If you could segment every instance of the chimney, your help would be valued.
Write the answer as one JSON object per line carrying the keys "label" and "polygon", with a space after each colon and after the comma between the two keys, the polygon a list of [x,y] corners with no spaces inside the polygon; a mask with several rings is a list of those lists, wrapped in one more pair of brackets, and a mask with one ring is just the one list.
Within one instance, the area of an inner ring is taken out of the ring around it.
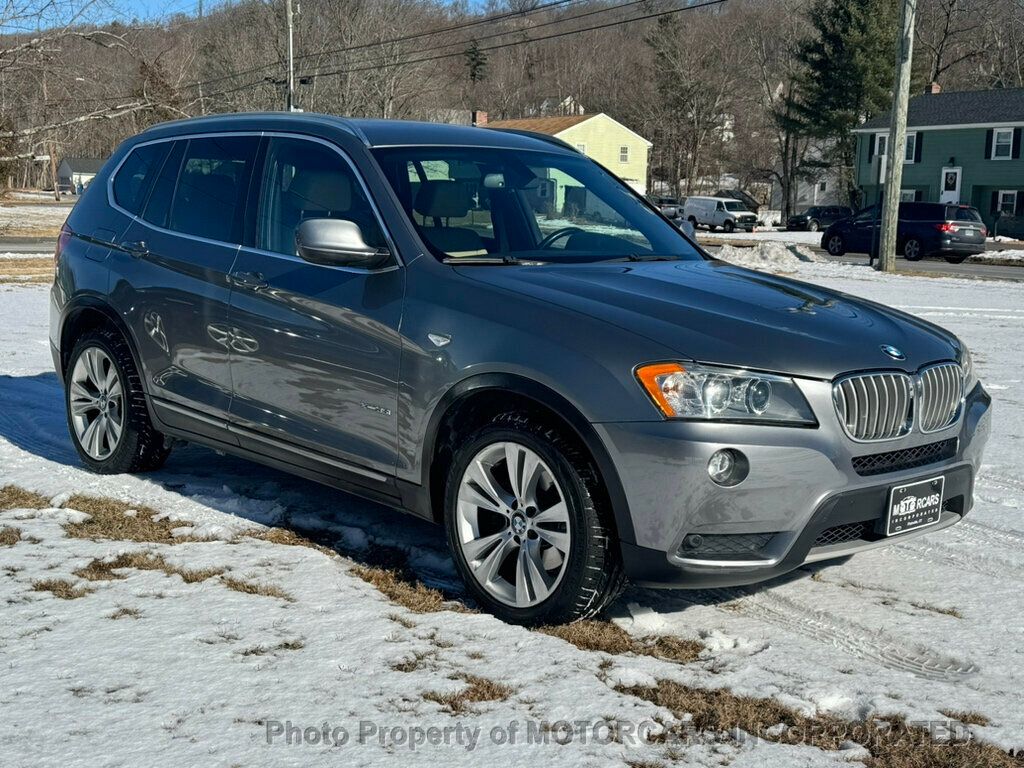
{"label": "chimney", "polygon": [[488,114],[486,111],[478,110],[473,110],[471,117],[473,125],[481,127],[487,125],[488,121]]}
{"label": "chimney", "polygon": [[941,92],[941,87],[938,82],[932,81],[926,88],[925,93],[932,95],[937,94]]}

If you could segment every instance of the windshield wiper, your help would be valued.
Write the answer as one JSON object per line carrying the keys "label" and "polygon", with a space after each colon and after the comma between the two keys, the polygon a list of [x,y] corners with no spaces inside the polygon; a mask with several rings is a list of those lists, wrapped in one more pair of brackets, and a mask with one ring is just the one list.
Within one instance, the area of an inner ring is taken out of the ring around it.
{"label": "windshield wiper", "polygon": [[661,254],[645,254],[633,253],[625,256],[607,259],[601,259],[600,261],[605,263],[616,262],[638,262],[661,261],[672,261],[679,260],[681,257]]}
{"label": "windshield wiper", "polygon": [[501,256],[477,256],[455,257],[446,257],[442,263],[453,265],[490,265],[494,266],[511,265],[537,265],[549,263],[548,262],[537,260],[526,260],[511,256],[506,254]]}

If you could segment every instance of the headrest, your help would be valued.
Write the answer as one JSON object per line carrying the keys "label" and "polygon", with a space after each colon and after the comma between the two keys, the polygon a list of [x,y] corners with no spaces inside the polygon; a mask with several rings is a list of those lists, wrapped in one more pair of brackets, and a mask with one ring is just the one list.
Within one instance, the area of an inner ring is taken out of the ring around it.
{"label": "headrest", "polygon": [[352,195],[351,180],[347,175],[335,172],[316,170],[305,170],[299,172],[289,185],[289,192],[293,199],[293,203],[299,210],[324,211],[348,211],[351,206]]}
{"label": "headrest", "polygon": [[455,218],[463,217],[468,213],[470,206],[470,198],[467,188],[463,182],[443,180],[423,181],[416,195],[414,207],[416,211],[424,217]]}

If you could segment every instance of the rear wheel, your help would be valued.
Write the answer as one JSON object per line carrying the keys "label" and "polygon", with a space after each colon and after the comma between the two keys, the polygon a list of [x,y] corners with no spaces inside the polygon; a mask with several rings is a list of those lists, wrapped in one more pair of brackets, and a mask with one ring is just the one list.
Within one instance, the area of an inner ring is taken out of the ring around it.
{"label": "rear wheel", "polygon": [[920,261],[923,257],[923,248],[921,242],[915,238],[910,238],[905,243],[903,249],[903,256],[909,261]]}
{"label": "rear wheel", "polygon": [[841,235],[837,234],[829,236],[826,243],[826,248],[829,254],[833,256],[841,256],[845,254],[845,244]]}
{"label": "rear wheel", "polygon": [[615,599],[624,587],[624,575],[609,516],[603,506],[600,480],[590,459],[553,427],[522,413],[505,413],[476,431],[455,454],[446,485],[445,521],[450,546],[457,567],[473,597],[495,615],[512,622],[530,625],[566,622],[593,616]]}
{"label": "rear wheel", "polygon": [[157,469],[164,463],[170,451],[169,441],[152,426],[146,406],[140,380],[130,351],[122,336],[112,329],[102,328],[87,332],[74,344],[65,376],[66,411],[71,437],[82,462],[95,473],[109,474],[139,472]]}

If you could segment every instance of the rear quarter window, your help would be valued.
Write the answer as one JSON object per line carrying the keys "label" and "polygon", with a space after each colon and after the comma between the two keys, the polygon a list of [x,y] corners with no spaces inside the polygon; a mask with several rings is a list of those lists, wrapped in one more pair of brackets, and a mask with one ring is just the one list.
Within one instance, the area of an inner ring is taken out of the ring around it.
{"label": "rear quarter window", "polygon": [[158,143],[138,147],[132,150],[116,172],[112,185],[114,199],[118,206],[135,215],[141,212],[152,184],[158,174],[169,149],[169,145],[165,143]]}

